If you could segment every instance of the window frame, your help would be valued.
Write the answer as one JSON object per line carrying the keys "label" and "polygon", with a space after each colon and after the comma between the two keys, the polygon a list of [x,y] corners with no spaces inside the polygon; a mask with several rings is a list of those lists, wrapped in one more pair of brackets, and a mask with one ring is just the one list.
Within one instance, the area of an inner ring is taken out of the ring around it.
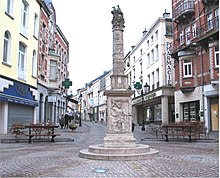
{"label": "window frame", "polygon": [[39,18],[38,14],[35,13],[34,18],[34,29],[33,33],[34,37],[38,39],[39,23]]}
{"label": "window frame", "polygon": [[[11,35],[9,31],[5,31],[4,38],[3,53],[2,63],[4,64],[11,65]],[[5,49],[5,45],[7,45],[7,48],[5,52]],[[6,33],[8,36],[8,38],[5,37]],[[5,58],[6,56],[6,60],[4,60]],[[6,51],[6,55],[5,53]],[[6,43],[8,44],[5,44]]]}
{"label": "window frame", "polygon": [[184,59],[183,62],[183,74],[184,78],[192,77],[192,72],[193,74],[192,69],[192,59]]}
{"label": "window frame", "polygon": [[14,0],[6,0],[6,14],[7,14],[12,17],[13,17],[14,9]]}
{"label": "window frame", "polygon": [[21,16],[21,34],[25,36],[29,35],[28,34],[28,21],[29,9],[29,5],[26,0],[22,0]]}
{"label": "window frame", "polygon": [[33,50],[32,57],[32,76],[36,78],[37,76],[37,55],[36,50]]}
{"label": "window frame", "polygon": [[[56,76],[57,72],[57,61],[53,60],[50,60],[50,71],[49,76],[50,80],[56,80],[57,78],[57,74]],[[52,68],[56,70],[53,71],[53,75],[52,72]]]}
{"label": "window frame", "polygon": [[[215,51],[214,53],[215,57],[214,55],[215,61],[215,68],[219,68],[219,49],[217,52],[216,48],[217,48],[219,47],[215,47]],[[218,54],[218,58],[217,56]]]}
{"label": "window frame", "polygon": [[[27,47],[24,43],[20,41],[19,44],[18,60],[18,79],[25,80],[26,80],[27,68]],[[23,51],[22,51],[20,47],[23,47],[24,48]],[[22,68],[22,64],[23,62],[23,66]]]}

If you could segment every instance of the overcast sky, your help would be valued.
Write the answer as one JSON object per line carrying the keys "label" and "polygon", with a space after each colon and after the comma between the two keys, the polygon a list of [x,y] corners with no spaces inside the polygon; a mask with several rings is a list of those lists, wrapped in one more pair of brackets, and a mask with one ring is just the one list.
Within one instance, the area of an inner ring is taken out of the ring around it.
{"label": "overcast sky", "polygon": [[136,45],[141,38],[145,28],[148,30],[158,17],[162,17],[165,10],[171,14],[171,0],[54,0],[52,1],[56,11],[56,19],[58,25],[69,42],[69,61],[70,59],[69,67],[70,75],[69,77],[73,84],[73,85],[70,89],[74,95],[77,89],[84,87],[85,84],[103,74],[104,71],[112,70],[112,26],[111,22],[113,17],[111,13],[113,6],[119,5],[124,15],[125,22],[124,37],[124,56],[128,53],[133,45]]}

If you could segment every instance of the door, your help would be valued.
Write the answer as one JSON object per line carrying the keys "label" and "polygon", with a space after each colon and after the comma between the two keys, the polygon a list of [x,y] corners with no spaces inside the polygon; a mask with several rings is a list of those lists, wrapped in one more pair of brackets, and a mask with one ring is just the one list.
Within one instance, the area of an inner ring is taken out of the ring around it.
{"label": "door", "polygon": [[211,106],[211,127],[212,131],[219,131],[219,114],[218,110],[219,112],[219,107],[218,103],[212,103]]}

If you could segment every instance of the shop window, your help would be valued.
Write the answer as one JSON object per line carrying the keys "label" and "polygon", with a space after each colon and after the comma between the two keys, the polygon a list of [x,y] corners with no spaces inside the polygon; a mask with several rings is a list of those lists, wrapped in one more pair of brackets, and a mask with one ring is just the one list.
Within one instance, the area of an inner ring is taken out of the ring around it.
{"label": "shop window", "polygon": [[184,103],[183,106],[183,121],[198,121],[200,120],[199,113],[199,101],[195,101],[195,102]]}

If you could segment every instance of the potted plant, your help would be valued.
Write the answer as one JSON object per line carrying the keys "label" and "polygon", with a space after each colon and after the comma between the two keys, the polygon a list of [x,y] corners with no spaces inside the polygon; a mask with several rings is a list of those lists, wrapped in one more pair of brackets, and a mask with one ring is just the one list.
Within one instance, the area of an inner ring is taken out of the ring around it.
{"label": "potted plant", "polygon": [[73,130],[72,131],[76,129],[77,127],[77,125],[73,123],[69,125],[69,129]]}

